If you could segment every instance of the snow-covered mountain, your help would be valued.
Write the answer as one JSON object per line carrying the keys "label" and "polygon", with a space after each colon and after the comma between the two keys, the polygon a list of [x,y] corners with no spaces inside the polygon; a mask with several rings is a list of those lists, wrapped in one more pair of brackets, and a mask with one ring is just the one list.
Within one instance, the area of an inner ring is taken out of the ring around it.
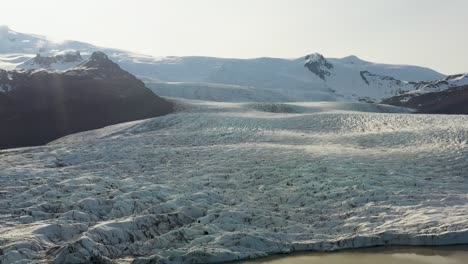
{"label": "snow-covered mountain", "polygon": [[385,98],[396,96],[420,89],[426,85],[435,85],[441,83],[441,88],[447,76],[430,69],[416,66],[383,64],[364,61],[354,56],[342,58],[327,58],[317,53],[294,59],[263,58],[249,59],[236,59],[205,57],[153,57],[121,50],[104,48],[81,42],[71,41],[55,43],[42,36],[20,33],[13,31],[7,27],[1,27],[0,32],[0,68],[11,69],[32,69],[41,68],[63,70],[73,67],[89,57],[91,53],[97,50],[103,51],[123,68],[141,79],[159,95],[191,99],[234,102],[249,101],[365,101],[378,102]]}

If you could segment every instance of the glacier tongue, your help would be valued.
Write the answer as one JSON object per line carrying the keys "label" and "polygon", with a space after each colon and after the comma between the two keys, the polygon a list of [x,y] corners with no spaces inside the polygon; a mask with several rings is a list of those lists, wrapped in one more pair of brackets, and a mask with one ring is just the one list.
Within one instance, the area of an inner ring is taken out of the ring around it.
{"label": "glacier tongue", "polygon": [[1,151],[0,168],[0,263],[130,263],[212,263],[264,256],[269,254],[305,250],[325,251],[379,245],[438,245],[468,242],[468,200],[466,171],[468,167],[468,116],[412,115],[404,114],[405,109],[371,104],[345,103],[329,103],[251,104],[177,101],[179,112],[167,116],[121,124],[65,137],[45,146]]}

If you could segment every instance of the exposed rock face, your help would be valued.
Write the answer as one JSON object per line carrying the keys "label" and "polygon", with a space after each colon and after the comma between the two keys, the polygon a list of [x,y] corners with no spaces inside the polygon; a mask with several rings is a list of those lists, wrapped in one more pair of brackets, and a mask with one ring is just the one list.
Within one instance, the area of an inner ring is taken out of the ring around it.
{"label": "exposed rock face", "polygon": [[37,145],[41,145],[68,134],[102,127],[113,124],[163,115],[172,112],[172,104],[160,98],[153,93],[139,80],[129,73],[124,71],[116,64],[108,59],[106,55],[100,52],[95,52],[89,60],[70,70],[64,72],[32,71],[6,71],[0,70],[0,129],[0,148],[6,148]]}
{"label": "exposed rock face", "polygon": [[366,84],[369,85],[369,80],[373,78],[379,78],[381,82],[385,81],[388,82],[393,83],[394,86],[398,86],[400,87],[406,84],[402,81],[389,76],[385,76],[371,73],[372,72],[366,71],[361,71],[360,74],[361,77]]}
{"label": "exposed rock face", "polygon": [[385,104],[408,107],[417,109],[420,113],[443,114],[468,114],[468,85],[451,88],[442,91],[419,94],[407,94],[386,99],[381,102]]}
{"label": "exposed rock face", "polygon": [[319,54],[315,54],[307,55],[305,58],[306,62],[305,63],[305,67],[307,67],[310,71],[314,73],[322,79],[323,79],[324,81],[326,76],[330,76],[331,74],[329,70],[333,68],[333,65],[326,60],[323,56],[323,55]]}

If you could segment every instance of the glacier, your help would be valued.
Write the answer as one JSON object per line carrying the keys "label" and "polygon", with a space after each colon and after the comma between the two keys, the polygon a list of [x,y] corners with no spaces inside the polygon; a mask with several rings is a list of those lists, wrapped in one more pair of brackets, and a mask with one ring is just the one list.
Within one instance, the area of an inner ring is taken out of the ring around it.
{"label": "glacier", "polygon": [[173,99],[177,112],[166,116],[120,124],[67,136],[44,146],[4,150],[0,152],[0,264],[16,263],[217,263],[298,251],[325,251],[383,245],[442,245],[468,243],[468,116],[455,116],[410,114],[410,109],[374,104],[336,102],[304,103],[226,103]]}

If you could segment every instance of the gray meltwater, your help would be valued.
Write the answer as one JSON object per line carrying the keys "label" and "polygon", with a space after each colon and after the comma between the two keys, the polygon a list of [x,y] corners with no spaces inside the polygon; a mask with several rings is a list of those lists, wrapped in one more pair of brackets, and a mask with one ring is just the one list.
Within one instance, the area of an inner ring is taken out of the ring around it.
{"label": "gray meltwater", "polygon": [[428,247],[416,248],[412,247],[398,248],[375,248],[359,250],[344,251],[333,253],[306,253],[272,257],[258,260],[239,262],[243,264],[346,264],[373,264],[375,263],[384,264],[463,264],[468,263],[468,246],[452,246],[450,247]]}

